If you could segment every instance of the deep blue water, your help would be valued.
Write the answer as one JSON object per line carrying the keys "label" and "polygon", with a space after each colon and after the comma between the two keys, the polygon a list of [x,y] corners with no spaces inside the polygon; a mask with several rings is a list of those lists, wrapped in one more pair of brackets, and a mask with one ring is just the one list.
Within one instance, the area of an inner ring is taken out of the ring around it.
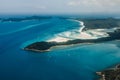
{"label": "deep blue water", "polygon": [[120,49],[119,44],[120,46],[120,41],[116,41],[104,43],[96,44],[89,44],[91,45],[86,44],[71,46],[61,47],[51,50],[53,51],[42,53],[37,53],[23,50],[23,47],[31,43],[38,41],[42,41],[47,40],[54,36],[55,34],[70,30],[80,28],[79,23],[72,21],[60,19],[54,18],[56,19],[49,19],[37,21],[33,20],[32,21],[14,22],[0,22],[0,80],[97,80],[97,76],[98,77],[95,73],[96,71],[100,71],[105,69],[120,62]]}

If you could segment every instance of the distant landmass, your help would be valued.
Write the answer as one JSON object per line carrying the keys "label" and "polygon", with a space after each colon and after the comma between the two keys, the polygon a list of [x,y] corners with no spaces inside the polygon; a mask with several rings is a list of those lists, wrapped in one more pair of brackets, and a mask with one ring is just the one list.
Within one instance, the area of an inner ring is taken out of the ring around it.
{"label": "distant landmass", "polygon": [[1,23],[2,22],[6,22],[10,21],[17,22],[28,20],[35,20],[48,19],[53,18],[49,16],[31,16],[29,17],[17,18],[0,18]]}

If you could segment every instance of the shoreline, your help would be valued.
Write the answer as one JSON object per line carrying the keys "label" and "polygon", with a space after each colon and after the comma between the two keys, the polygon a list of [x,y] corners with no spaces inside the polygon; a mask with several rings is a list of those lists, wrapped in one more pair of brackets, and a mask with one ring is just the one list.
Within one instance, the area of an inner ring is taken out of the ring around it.
{"label": "shoreline", "polygon": [[[71,21],[78,22],[79,23],[79,27],[81,27],[77,30],[72,30],[63,32],[56,34],[57,35],[47,41],[48,42],[53,42],[51,41],[60,42],[67,42],[69,40],[73,40],[72,37],[73,38],[79,39],[79,38],[76,37],[78,36],[71,36],[74,35],[75,35],[75,32],[79,32],[77,33],[81,34],[83,29],[85,28],[84,23],[85,22],[77,20],[71,19],[67,19]],[[72,38],[70,38],[69,39],[70,35]]]}

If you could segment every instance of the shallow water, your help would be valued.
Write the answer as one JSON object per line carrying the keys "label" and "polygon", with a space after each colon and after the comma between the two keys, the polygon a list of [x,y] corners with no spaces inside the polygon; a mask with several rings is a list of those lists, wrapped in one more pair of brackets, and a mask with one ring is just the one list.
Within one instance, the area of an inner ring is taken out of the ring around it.
{"label": "shallow water", "polygon": [[[119,44],[120,46],[120,41],[114,41],[105,43],[93,44],[83,44],[72,46],[68,46],[56,48],[49,52],[42,53],[38,53],[27,51],[22,50],[23,47],[31,43],[38,41],[42,41],[47,40],[51,38],[55,35],[62,32],[70,30],[80,28],[79,23],[73,21],[57,19],[49,19],[47,20],[35,21],[15,22],[6,22],[4,23],[0,22],[0,73],[0,80],[51,80],[94,80],[98,77],[95,73],[96,71],[100,71],[107,68],[120,62],[120,49]],[[29,27],[31,25],[35,25],[31,27]],[[10,34],[7,33],[11,32],[10,33]],[[39,24],[41,25],[36,25]]]}

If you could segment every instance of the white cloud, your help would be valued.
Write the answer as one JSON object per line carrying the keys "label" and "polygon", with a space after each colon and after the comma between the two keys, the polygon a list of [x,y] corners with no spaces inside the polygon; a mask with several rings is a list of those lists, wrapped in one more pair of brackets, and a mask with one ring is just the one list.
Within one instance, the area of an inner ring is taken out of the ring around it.
{"label": "white cloud", "polygon": [[80,5],[80,2],[78,1],[72,1],[68,2],[68,5],[71,6],[76,6]]}
{"label": "white cloud", "polygon": [[79,11],[80,9],[82,13],[82,11],[85,12],[120,12],[119,7],[120,9],[120,0],[72,0],[68,2],[67,5],[73,9],[74,8],[79,8]]}
{"label": "white cloud", "polygon": [[96,6],[94,7],[99,6],[110,6],[111,7],[120,5],[120,0],[103,0],[105,1],[101,0],[72,0],[66,4],[70,5],[68,6],[78,6],[82,5],[87,6]]}
{"label": "white cloud", "polygon": [[104,12],[105,13],[107,12],[114,13],[112,12],[116,13],[120,13],[120,9],[119,11],[120,5],[120,0],[0,0],[0,13],[16,13],[14,12],[20,13],[21,12],[26,13],[24,12],[28,13],[32,12],[37,13],[63,13],[61,14],[68,13],[73,13],[71,14],[75,13],[79,14],[80,13],[88,13],[88,12],[92,13],[96,12],[97,13],[101,12],[100,13]]}
{"label": "white cloud", "polygon": [[41,10],[47,9],[47,7],[42,5],[40,6],[32,6],[36,9],[43,9]]}

